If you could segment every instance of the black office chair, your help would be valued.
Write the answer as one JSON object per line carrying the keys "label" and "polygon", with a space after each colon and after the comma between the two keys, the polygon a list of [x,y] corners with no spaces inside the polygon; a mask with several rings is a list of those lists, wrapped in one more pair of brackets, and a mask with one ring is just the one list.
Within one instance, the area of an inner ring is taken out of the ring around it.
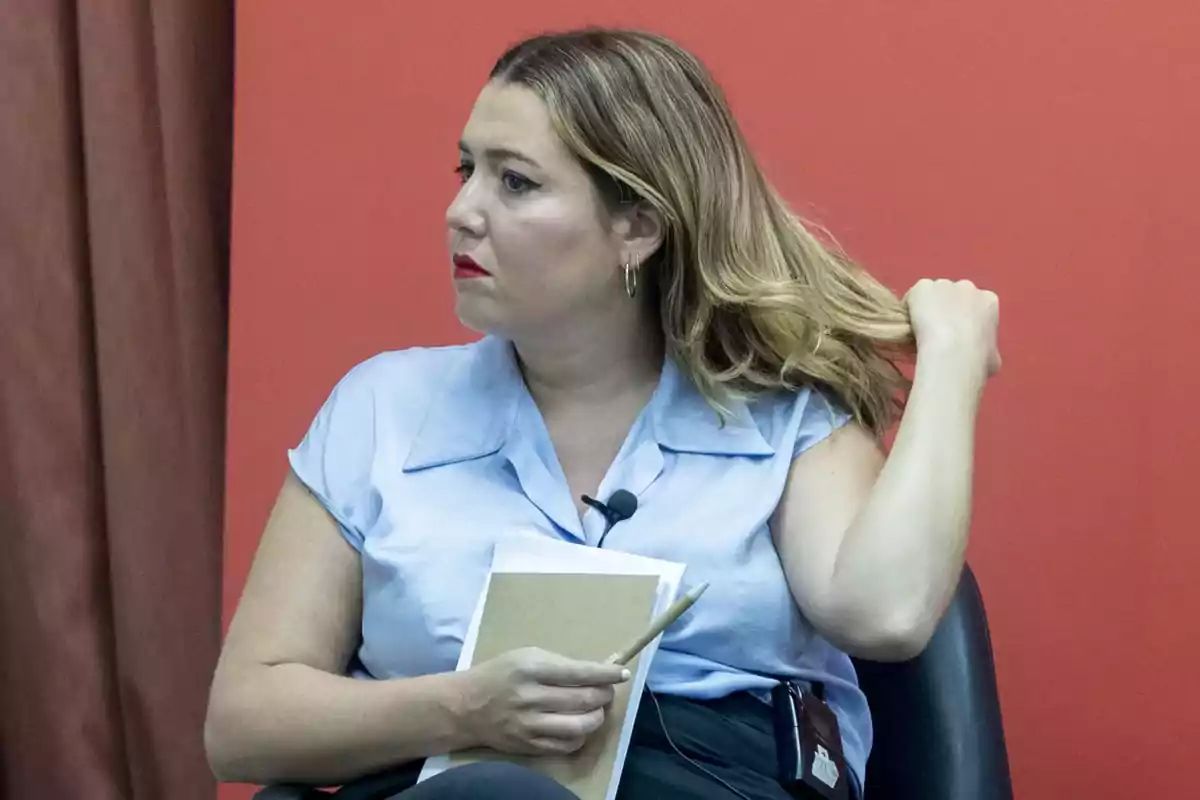
{"label": "black office chair", "polygon": [[926,650],[913,661],[891,664],[855,661],[860,683],[870,703],[876,738],[867,767],[866,798],[877,800],[1012,800],[1012,789],[986,615],[978,585],[970,568],[965,567],[954,597]]}
{"label": "black office chair", "polygon": [[255,794],[253,800],[343,800],[386,800],[398,792],[413,785],[419,775],[422,762],[415,762],[361,778],[336,790],[324,791],[310,787],[290,784],[269,786]]}
{"label": "black office chair", "polygon": [[[909,662],[890,664],[855,661],[861,684],[870,702],[876,738],[867,768],[867,800],[1012,800],[1012,789],[996,684],[990,638],[981,595],[972,571],[966,567],[950,606],[924,653]],[[332,795],[340,800],[382,800],[413,783],[420,766],[406,765],[349,783]],[[255,800],[330,800],[330,794],[312,788],[290,785],[269,787],[256,794]]]}

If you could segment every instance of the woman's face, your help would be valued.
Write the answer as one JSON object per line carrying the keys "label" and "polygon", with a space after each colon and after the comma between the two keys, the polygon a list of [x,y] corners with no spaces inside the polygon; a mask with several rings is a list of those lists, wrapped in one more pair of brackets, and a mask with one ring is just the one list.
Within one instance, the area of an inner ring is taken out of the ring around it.
{"label": "woman's face", "polygon": [[516,84],[489,83],[479,95],[462,135],[460,160],[461,189],[447,210],[448,243],[453,263],[457,315],[466,326],[481,332],[496,332],[511,338],[548,330],[622,299],[623,224],[611,215],[591,178],[555,132],[544,104],[532,91]]}

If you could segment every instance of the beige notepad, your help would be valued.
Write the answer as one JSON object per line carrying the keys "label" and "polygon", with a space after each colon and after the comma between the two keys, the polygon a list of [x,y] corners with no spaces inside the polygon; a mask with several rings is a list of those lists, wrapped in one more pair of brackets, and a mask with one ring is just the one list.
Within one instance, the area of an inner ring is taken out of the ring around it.
{"label": "beige notepad", "polygon": [[[601,661],[642,632],[651,620],[658,589],[658,576],[635,575],[506,573],[493,576],[488,590],[473,661],[477,664],[520,647],[534,646],[574,658]],[[591,735],[583,748],[570,756],[520,757],[476,749],[450,755],[451,767],[475,761],[495,758],[519,763],[550,776],[585,800],[602,800],[607,796],[617,757],[622,722],[629,705],[631,681],[616,686],[615,699],[602,727]],[[637,663],[627,665],[633,673]]]}
{"label": "beige notepad", "polygon": [[[683,569],[681,564],[569,544],[541,538],[498,545],[491,572],[482,593],[457,668],[461,670],[520,647],[534,646],[575,658],[601,661],[643,632],[655,615],[671,603],[678,591]],[[446,769],[481,760],[504,760],[524,765],[554,778],[584,800],[611,800],[615,794],[649,664],[658,641],[627,665],[634,677],[616,688],[615,698],[603,725],[578,752],[567,756],[521,757],[479,748],[429,759],[422,773],[423,780]]]}

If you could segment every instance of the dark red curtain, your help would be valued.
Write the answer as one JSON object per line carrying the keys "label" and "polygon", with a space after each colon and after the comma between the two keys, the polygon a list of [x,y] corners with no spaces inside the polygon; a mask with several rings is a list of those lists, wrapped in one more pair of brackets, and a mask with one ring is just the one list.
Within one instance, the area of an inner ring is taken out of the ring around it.
{"label": "dark red curtain", "polygon": [[203,756],[202,727],[207,688],[219,646],[221,532],[233,39],[233,3],[214,0],[0,1],[0,453],[0,796],[15,798],[213,798],[215,789]]}

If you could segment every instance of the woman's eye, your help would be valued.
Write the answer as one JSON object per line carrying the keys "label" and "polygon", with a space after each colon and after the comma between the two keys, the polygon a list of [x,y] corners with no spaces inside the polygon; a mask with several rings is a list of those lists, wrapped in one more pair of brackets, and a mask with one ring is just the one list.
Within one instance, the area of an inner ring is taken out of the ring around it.
{"label": "woman's eye", "polygon": [[473,165],[468,163],[461,163],[453,170],[459,177],[461,182],[464,183],[468,180],[473,171]]}
{"label": "woman's eye", "polygon": [[509,191],[515,193],[521,193],[537,186],[533,182],[516,173],[510,171],[506,171],[502,178],[505,188]]}

